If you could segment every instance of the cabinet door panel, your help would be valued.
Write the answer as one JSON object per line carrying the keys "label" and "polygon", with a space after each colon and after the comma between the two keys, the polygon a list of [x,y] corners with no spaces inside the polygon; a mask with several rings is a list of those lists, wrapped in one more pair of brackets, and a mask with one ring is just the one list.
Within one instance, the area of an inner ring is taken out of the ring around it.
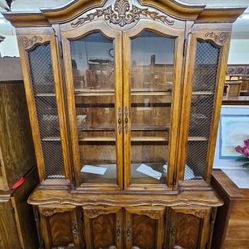
{"label": "cabinet door panel", "polygon": [[171,209],[170,213],[171,215],[170,220],[169,233],[169,237],[170,249],[182,248],[187,249],[201,249],[206,247],[209,237],[209,228],[210,212],[211,212],[210,208],[187,208],[177,207]]}
{"label": "cabinet door panel", "polygon": [[22,35],[18,36],[20,54],[23,59],[21,60],[27,101],[28,105],[33,137],[40,180],[43,184],[64,184],[68,182],[64,180],[70,178],[70,165],[68,153],[67,130],[65,121],[64,104],[62,84],[57,55],[57,42],[50,28],[46,28],[45,30],[41,31],[42,35]]}
{"label": "cabinet door panel", "polygon": [[44,243],[45,248],[48,249],[56,248],[60,247],[65,248],[81,248],[81,241],[80,237],[78,219],[78,215],[77,211],[73,208],[69,207],[61,208],[45,208],[41,207],[43,208],[39,208],[41,219],[40,227],[41,231],[41,236]]}
{"label": "cabinet door panel", "polygon": [[134,248],[147,249],[157,249],[162,248],[163,241],[164,227],[163,222],[164,224],[164,208],[153,208],[149,207],[147,208],[127,208],[126,211],[126,237],[125,235],[126,247],[128,249]]}
{"label": "cabinet door panel", "polygon": [[122,247],[123,220],[123,214],[121,208],[108,208],[100,207],[96,208],[96,207],[90,208],[92,207],[85,207],[84,210],[84,219],[86,238],[87,249],[98,249],[102,248],[105,249],[114,248],[121,249]]}
{"label": "cabinet door panel", "polygon": [[[84,26],[84,30],[79,30],[75,33],[64,33],[63,43],[65,54],[65,60],[68,100],[70,125],[72,129],[71,133],[73,144],[73,156],[75,169],[76,183],[78,188],[86,188],[90,185],[94,188],[103,190],[104,186],[107,188],[116,189],[122,188],[123,183],[122,172],[122,83],[121,70],[122,66],[121,47],[121,32],[112,30],[104,24],[101,24],[101,32],[98,26],[88,24]],[[98,173],[99,170],[104,173]]]}
{"label": "cabinet door panel", "polygon": [[153,25],[153,22],[140,22],[135,28],[124,32],[123,38],[124,70],[124,111],[123,115],[124,125],[124,134],[125,154],[124,158],[125,170],[125,188],[148,189],[148,183],[150,189],[167,188],[167,184],[172,186],[175,159],[173,161],[175,147],[174,138],[178,125],[178,114],[171,108],[179,105],[180,79],[181,69],[179,61],[182,61],[183,33],[178,30],[173,34],[163,25]]}

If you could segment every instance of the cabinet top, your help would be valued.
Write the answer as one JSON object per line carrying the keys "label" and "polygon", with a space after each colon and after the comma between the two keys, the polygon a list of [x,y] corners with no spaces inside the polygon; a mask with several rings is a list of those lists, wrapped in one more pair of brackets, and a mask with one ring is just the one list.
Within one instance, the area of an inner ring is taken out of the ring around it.
{"label": "cabinet top", "polygon": [[86,12],[95,8],[100,8],[100,10],[109,4],[109,9],[105,9],[118,17],[129,14],[136,15],[136,12],[133,7],[140,6],[145,10],[149,8],[154,8],[155,10],[159,10],[166,13],[174,19],[193,21],[199,23],[220,22],[233,23],[244,11],[247,7],[223,7],[215,8],[217,7],[208,8],[204,5],[184,4],[175,0],[98,0],[72,0],[67,4],[58,8],[42,9],[38,12],[31,13],[31,12],[5,12],[1,13],[16,27],[35,26],[50,26],[54,24],[64,23],[70,21]]}

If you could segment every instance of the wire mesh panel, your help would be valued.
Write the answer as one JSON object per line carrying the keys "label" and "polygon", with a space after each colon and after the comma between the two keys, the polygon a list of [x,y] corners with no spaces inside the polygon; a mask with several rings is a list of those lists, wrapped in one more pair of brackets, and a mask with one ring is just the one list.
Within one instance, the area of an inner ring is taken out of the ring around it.
{"label": "wire mesh panel", "polygon": [[191,180],[200,179],[204,176],[207,164],[207,156],[211,124],[214,104],[215,93],[217,77],[217,73],[220,50],[209,42],[199,41],[198,39],[193,80],[192,95],[190,119],[188,144],[187,149],[187,157],[185,173],[185,179]]}
{"label": "wire mesh panel", "polygon": [[45,45],[40,45],[34,48],[32,51],[28,52],[31,75],[33,89],[36,107],[42,147],[44,160],[44,170],[46,179],[51,179],[64,178],[64,172],[63,161],[62,148],[60,136],[59,122],[57,106],[56,102],[55,89],[55,84],[53,76],[50,48],[50,44],[43,44]]}

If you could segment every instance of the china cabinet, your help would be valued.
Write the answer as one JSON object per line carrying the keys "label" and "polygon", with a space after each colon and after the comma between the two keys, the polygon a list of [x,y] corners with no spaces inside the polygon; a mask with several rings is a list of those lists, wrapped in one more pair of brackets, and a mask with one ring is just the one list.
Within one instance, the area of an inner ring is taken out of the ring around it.
{"label": "china cabinet", "polygon": [[180,248],[210,248],[216,208],[223,204],[209,185],[220,109],[222,98],[232,24],[245,8],[210,8],[200,5],[184,5],[176,1],[130,0],[79,0],[56,9],[42,9],[37,13],[4,13],[5,17],[16,27],[24,77],[27,98],[40,180],[40,184],[29,198],[29,203],[35,207],[42,248],[139,248],[143,249]]}

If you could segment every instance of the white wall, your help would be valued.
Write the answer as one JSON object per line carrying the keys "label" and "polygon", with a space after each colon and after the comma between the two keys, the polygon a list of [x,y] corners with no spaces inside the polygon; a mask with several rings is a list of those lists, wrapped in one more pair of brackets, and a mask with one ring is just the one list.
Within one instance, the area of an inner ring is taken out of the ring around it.
{"label": "white wall", "polygon": [[232,39],[231,42],[229,54],[228,64],[249,64],[249,39]]}
{"label": "white wall", "polygon": [[5,39],[4,41],[0,43],[0,53],[2,57],[7,56],[15,57],[19,57],[19,53],[18,49],[17,40],[16,36],[7,35],[9,36],[4,35]]}

